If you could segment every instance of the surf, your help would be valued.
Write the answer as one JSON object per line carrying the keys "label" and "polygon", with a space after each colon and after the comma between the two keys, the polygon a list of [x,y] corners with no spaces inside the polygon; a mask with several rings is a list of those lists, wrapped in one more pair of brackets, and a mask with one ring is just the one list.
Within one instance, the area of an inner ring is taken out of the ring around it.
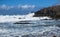
{"label": "surf", "polygon": [[0,23],[9,22],[14,22],[23,21],[32,20],[36,20],[47,19],[52,19],[46,16],[42,17],[33,17],[34,13],[30,13],[26,15],[0,15]]}

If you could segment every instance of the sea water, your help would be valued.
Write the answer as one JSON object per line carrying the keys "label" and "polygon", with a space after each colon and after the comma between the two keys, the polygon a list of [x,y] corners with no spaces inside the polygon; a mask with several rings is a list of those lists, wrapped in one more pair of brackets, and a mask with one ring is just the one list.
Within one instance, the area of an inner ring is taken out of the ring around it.
{"label": "sea water", "polygon": [[[38,17],[40,18],[36,17],[38,18],[34,17],[33,17],[29,14],[21,17],[21,15],[7,16],[2,16],[1,14],[0,19],[0,37],[51,37],[55,36],[60,37],[60,20],[56,20],[54,19],[52,20],[51,18],[47,17]],[[29,21],[33,23],[31,24],[14,24],[15,22],[19,22],[20,21]],[[20,18],[22,19],[17,19]],[[29,17],[29,18],[28,19],[28,17]],[[46,19],[48,20],[45,20]]]}

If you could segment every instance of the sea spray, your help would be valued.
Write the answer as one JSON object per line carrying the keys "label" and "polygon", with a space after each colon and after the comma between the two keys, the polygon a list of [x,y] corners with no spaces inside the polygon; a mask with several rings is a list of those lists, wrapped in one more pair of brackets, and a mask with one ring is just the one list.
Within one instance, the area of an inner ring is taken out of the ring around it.
{"label": "sea spray", "polygon": [[22,21],[31,20],[35,20],[46,19],[52,19],[46,16],[42,17],[33,17],[34,13],[30,13],[26,15],[7,15],[3,16],[5,15],[0,15],[0,23],[9,22],[15,22]]}

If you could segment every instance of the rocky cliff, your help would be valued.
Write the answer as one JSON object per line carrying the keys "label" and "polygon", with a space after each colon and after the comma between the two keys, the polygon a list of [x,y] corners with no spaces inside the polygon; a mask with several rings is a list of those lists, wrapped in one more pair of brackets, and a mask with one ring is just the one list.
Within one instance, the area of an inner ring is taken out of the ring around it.
{"label": "rocky cliff", "polygon": [[57,6],[53,6],[45,8],[44,8],[38,11],[36,11],[34,17],[46,16],[56,19],[54,18],[59,19],[60,19],[60,5],[55,5]]}

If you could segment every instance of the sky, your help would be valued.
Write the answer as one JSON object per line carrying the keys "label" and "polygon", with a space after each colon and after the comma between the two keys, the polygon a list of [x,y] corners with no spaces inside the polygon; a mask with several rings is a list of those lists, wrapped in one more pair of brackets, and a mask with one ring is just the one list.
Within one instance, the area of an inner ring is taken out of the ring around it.
{"label": "sky", "polygon": [[50,5],[54,5],[59,2],[57,1],[59,0],[0,0],[0,5],[4,5],[2,4],[9,5],[15,5],[15,6],[19,4],[22,5],[34,5],[40,7],[40,6],[45,7],[52,6]]}
{"label": "sky", "polygon": [[0,0],[0,14],[21,14],[22,13],[23,14],[27,12],[33,12],[41,9],[42,8],[52,6],[60,3],[60,0]]}

